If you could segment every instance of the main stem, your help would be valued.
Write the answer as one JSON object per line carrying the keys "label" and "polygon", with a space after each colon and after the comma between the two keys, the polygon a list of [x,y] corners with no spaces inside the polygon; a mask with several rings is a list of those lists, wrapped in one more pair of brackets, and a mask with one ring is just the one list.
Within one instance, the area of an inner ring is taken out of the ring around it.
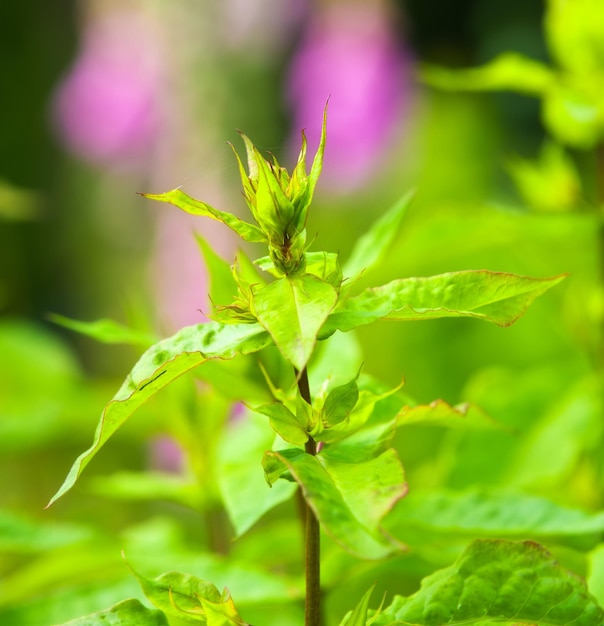
{"label": "main stem", "polygon": [[[305,626],[320,626],[320,529],[318,521],[313,511],[304,499],[305,525],[305,559],[306,581],[305,622]],[[298,375],[298,387],[301,396],[310,406],[311,402],[310,390],[307,371],[305,367]],[[317,452],[317,447],[314,438],[310,437],[305,445],[305,452],[314,456]]]}

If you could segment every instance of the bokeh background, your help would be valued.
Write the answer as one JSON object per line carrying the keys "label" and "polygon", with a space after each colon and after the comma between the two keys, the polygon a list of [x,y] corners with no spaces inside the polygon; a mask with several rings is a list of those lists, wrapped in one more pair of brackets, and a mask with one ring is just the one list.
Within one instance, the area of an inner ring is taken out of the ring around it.
{"label": "bokeh background", "polygon": [[[206,549],[213,530],[199,526],[199,513],[150,495],[111,497],[111,477],[121,471],[159,470],[178,476],[188,471],[185,418],[192,395],[188,386],[163,395],[130,420],[92,464],[76,489],[50,510],[43,510],[76,455],[88,446],[101,410],[144,348],[146,335],[166,336],[182,326],[206,320],[207,279],[194,232],[200,233],[226,260],[234,258],[237,244],[220,224],[190,217],[167,205],[148,202],[136,192],[161,192],[177,187],[220,208],[246,214],[230,143],[241,149],[237,128],[290,166],[299,150],[301,128],[306,130],[312,154],[317,145],[323,108],[329,98],[327,157],[308,225],[317,247],[347,254],[358,236],[401,195],[416,187],[416,197],[386,265],[372,280],[376,284],[398,277],[467,269],[489,269],[542,277],[570,272],[564,284],[539,300],[515,326],[505,330],[469,320],[376,325],[359,333],[366,371],[395,386],[404,376],[408,395],[418,401],[475,402],[510,429],[504,433],[452,433],[435,428],[407,429],[397,442],[411,488],[504,486],[592,512],[602,507],[601,333],[600,246],[596,149],[564,148],[553,142],[541,119],[539,99],[516,93],[440,91],[418,80],[418,68],[427,63],[453,68],[480,65],[509,49],[552,64],[543,26],[546,3],[535,0],[458,0],[454,2],[386,0],[95,0],[40,2],[26,0],[0,4],[0,440],[0,622],[38,626],[66,621],[141,592],[120,559],[121,548],[168,570],[183,567],[237,579],[240,589],[263,576],[241,566],[236,575]],[[290,526],[277,526],[277,512],[250,539],[212,546],[263,568],[264,576],[287,554],[288,600],[268,583],[242,602],[261,624],[300,624],[297,548],[282,548],[298,540]],[[343,588],[363,591],[379,575],[383,589],[395,578],[398,592],[409,591],[450,552],[419,550],[411,560],[383,572],[354,562],[342,580],[341,555],[333,556],[326,580],[335,590],[326,612],[333,625],[350,607]],[[140,333],[136,345],[103,345],[51,322],[50,313],[81,320],[112,318]],[[559,554],[581,574],[589,571],[586,554],[562,548]],[[211,399],[203,416],[228,405]],[[216,523],[229,527],[223,510]],[[258,607],[271,605],[270,617]]]}

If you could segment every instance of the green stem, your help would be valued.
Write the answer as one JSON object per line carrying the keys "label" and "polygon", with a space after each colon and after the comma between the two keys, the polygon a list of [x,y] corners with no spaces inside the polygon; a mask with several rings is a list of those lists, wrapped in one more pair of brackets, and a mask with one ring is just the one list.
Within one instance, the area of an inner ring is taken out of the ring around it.
{"label": "green stem", "polygon": [[[319,523],[313,511],[305,500],[304,502],[305,512],[305,560],[306,582],[305,626],[320,626],[320,528]],[[302,398],[311,405],[310,389],[306,367],[302,372],[298,373],[298,388]],[[317,452],[317,447],[314,438],[310,437],[305,445],[305,452],[314,456]]]}

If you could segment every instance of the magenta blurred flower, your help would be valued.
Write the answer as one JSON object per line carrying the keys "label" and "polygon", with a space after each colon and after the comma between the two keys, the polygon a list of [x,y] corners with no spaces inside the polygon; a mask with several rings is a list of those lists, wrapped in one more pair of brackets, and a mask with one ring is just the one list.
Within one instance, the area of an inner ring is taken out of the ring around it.
{"label": "magenta blurred flower", "polygon": [[379,168],[407,112],[411,93],[411,60],[392,28],[392,18],[382,3],[352,3],[343,2],[331,4],[313,16],[291,65],[288,94],[293,112],[293,125],[296,135],[304,127],[311,146],[318,145],[323,108],[329,97],[328,140],[322,180],[325,185],[334,190],[349,191],[364,184]]}
{"label": "magenta blurred flower", "polygon": [[162,117],[160,99],[163,69],[162,54],[153,31],[151,20],[139,11],[130,11],[121,9],[92,15],[85,26],[80,53],[74,64],[57,88],[53,105],[54,121],[60,135],[69,150],[79,157],[104,166],[137,167],[145,163],[155,140]]}
{"label": "magenta blurred flower", "polygon": [[149,464],[152,470],[173,473],[181,473],[184,469],[184,456],[183,451],[179,444],[172,438],[168,436],[160,436],[151,440],[149,446],[149,453],[150,455]]}

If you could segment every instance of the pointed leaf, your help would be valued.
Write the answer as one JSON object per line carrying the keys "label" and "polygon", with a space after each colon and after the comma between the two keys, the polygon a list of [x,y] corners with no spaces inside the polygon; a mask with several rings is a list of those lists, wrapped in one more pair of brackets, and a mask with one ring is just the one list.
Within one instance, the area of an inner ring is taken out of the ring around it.
{"label": "pointed leaf", "polygon": [[[334,463],[334,477],[329,470],[329,466],[322,464],[318,457],[312,456],[298,449],[266,452],[262,462],[270,484],[288,471],[302,489],[303,496],[315,513],[323,529],[346,550],[363,558],[377,559],[402,549],[401,545],[391,538],[381,533],[376,524],[376,517],[387,507],[384,503],[394,503],[401,495],[401,484],[402,468],[394,463],[391,455],[377,459],[367,465],[349,464],[347,468]],[[376,470],[376,476],[362,477],[363,470]],[[374,503],[378,503],[378,512],[369,511]]]}
{"label": "pointed leaf", "polygon": [[400,225],[413,198],[415,191],[410,191],[402,197],[399,201],[371,226],[370,230],[358,239],[345,265],[343,270],[346,277],[354,278],[362,272],[369,270],[379,265],[399,232]]}
{"label": "pointed leaf", "polygon": [[156,336],[129,328],[109,319],[103,319],[87,322],[71,319],[58,314],[51,314],[47,316],[49,320],[61,326],[90,337],[98,341],[109,344],[122,344],[137,345],[147,347],[158,341]]}
{"label": "pointed leaf", "polygon": [[150,601],[167,615],[177,618],[187,623],[202,624],[209,626],[248,626],[239,616],[227,590],[221,594],[215,586],[194,576],[177,572],[167,572],[153,579],[147,578],[132,570],[139,581],[144,593]]}
{"label": "pointed leaf", "polygon": [[131,599],[119,603],[108,609],[66,622],[61,626],[169,626],[167,618],[161,611],[147,608],[138,600]]}
{"label": "pointed leaf", "polygon": [[293,413],[283,404],[279,402],[264,405],[251,409],[257,412],[268,417],[272,428],[287,442],[297,445],[303,445],[308,439],[308,435],[306,431],[307,424],[302,423],[297,415]]}
{"label": "pointed leaf", "polygon": [[438,89],[475,91],[512,90],[537,96],[545,92],[555,80],[555,74],[549,67],[537,61],[516,53],[504,53],[482,67],[459,70],[453,70],[429,65],[425,65],[420,68],[420,77],[423,82]]}
{"label": "pointed leaf", "polygon": [[398,425],[402,426],[414,424],[420,424],[441,426],[451,428],[476,429],[480,430],[485,429],[501,428],[501,426],[487,415],[478,407],[468,402],[453,406],[442,400],[436,400],[428,405],[406,406],[400,411]]}
{"label": "pointed leaf", "polygon": [[343,620],[340,626],[366,626],[367,620],[367,614],[369,601],[374,588],[373,585],[363,596],[355,608],[348,617]]}
{"label": "pointed leaf", "polygon": [[223,359],[232,358],[238,354],[246,354],[258,351],[271,343],[267,333],[256,324],[248,324],[224,326],[216,323],[207,323],[184,328],[173,336],[158,343],[144,353],[112,400],[104,409],[91,447],[77,458],[62,486],[49,503],[48,507],[68,491],[73,486],[83,470],[104,444],[127,419],[145,402],[161,389],[183,374],[210,359],[218,358]]}
{"label": "pointed leaf", "polygon": [[391,605],[382,612],[374,622],[374,626],[387,626],[395,624],[402,626],[452,626],[490,620],[497,622],[514,621],[524,624],[538,626],[602,626],[604,622],[604,611],[587,591],[584,581],[564,568],[541,546],[533,542],[513,542],[498,540],[480,540],[472,543],[452,566],[435,573],[423,580],[420,590],[409,597],[396,596]]}
{"label": "pointed leaf", "polygon": [[345,384],[332,389],[326,397],[322,412],[322,416],[327,426],[333,426],[347,419],[359,399],[359,392],[357,383],[358,373],[357,377]]}
{"label": "pointed leaf", "polygon": [[162,194],[140,194],[144,197],[157,201],[170,203],[190,214],[208,217],[223,223],[240,236],[243,240],[250,242],[267,242],[266,237],[259,228],[254,225],[243,221],[229,213],[218,210],[203,202],[190,197],[179,189],[175,189]]}
{"label": "pointed leaf", "polygon": [[300,371],[304,368],[312,353],[317,340],[318,333],[337,301],[337,292],[332,286],[311,275],[305,275],[283,278],[275,281],[264,288],[253,290],[252,309],[258,320],[271,335],[282,354],[288,360]]}
{"label": "pointed leaf", "polygon": [[359,326],[381,319],[396,320],[421,320],[448,317],[471,317],[493,322],[501,326],[509,326],[523,315],[534,299],[563,280],[565,275],[541,279],[482,270],[450,273],[424,278],[407,278],[393,281],[383,286],[364,290],[360,294],[345,301],[330,316],[322,330],[322,334],[335,330],[347,331]]}
{"label": "pointed leaf", "polygon": [[196,233],[195,236],[200,249],[203,255],[205,263],[209,276],[209,296],[212,306],[223,305],[230,305],[238,294],[238,288],[229,263],[219,256],[202,236]]}

